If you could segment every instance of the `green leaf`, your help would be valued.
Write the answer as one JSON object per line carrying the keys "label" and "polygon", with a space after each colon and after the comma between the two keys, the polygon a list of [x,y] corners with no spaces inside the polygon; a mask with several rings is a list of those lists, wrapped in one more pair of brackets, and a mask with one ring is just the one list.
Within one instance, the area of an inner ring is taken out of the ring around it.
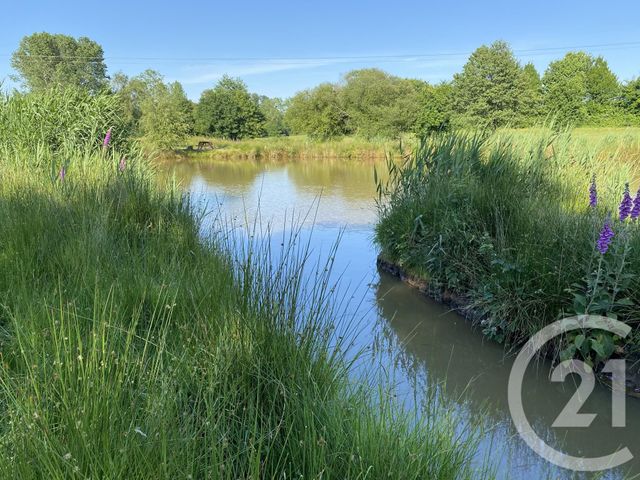
{"label": "green leaf", "polygon": [[603,359],[607,357],[606,356],[603,344],[599,342],[599,341],[595,339],[591,339],[591,349],[596,352],[597,356]]}

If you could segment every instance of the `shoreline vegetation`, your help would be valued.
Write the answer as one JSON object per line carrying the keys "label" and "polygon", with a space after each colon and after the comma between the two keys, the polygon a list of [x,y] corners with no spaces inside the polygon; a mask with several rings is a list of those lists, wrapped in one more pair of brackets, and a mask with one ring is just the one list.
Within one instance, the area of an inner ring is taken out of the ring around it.
{"label": "shoreline vegetation", "polygon": [[234,242],[224,229],[209,238],[200,237],[197,214],[188,197],[168,185],[160,184],[146,158],[119,133],[124,130],[113,96],[58,90],[0,97],[0,217],[0,298],[0,375],[0,476],[25,479],[108,478],[410,478],[473,479],[494,477],[487,458],[478,459],[477,442],[484,433],[479,423],[462,418],[433,391],[415,413],[405,410],[381,384],[377,393],[350,377],[349,364],[331,332],[331,319],[335,313],[326,275],[320,272],[319,283],[307,287],[299,276],[307,254],[292,242],[283,246],[282,263],[271,265],[266,239],[251,242],[244,256],[234,255]]}
{"label": "shoreline vegetation", "polygon": [[[414,142],[414,138],[408,135],[401,139],[368,139],[352,136],[338,137],[324,140],[314,139],[305,135],[288,136],[247,139],[235,141],[198,136],[189,138],[184,147],[168,152],[160,152],[159,156],[165,158],[175,157],[196,160],[234,159],[275,161],[282,160],[348,159],[359,160],[382,160],[388,157],[401,158],[401,144],[405,150]],[[210,142],[212,146],[198,150],[198,142]]]}
{"label": "shoreline vegetation", "polygon": [[[181,148],[170,151],[154,152],[148,149],[146,154],[164,159],[184,159],[192,161],[223,160],[260,160],[264,161],[337,159],[370,161],[390,158],[397,160],[408,158],[419,142],[417,136],[408,134],[396,139],[368,139],[356,136],[346,136],[323,140],[315,139],[305,135],[248,139],[235,141],[203,136],[191,136]],[[561,130],[565,134],[569,132],[576,144],[581,146],[581,155],[592,151],[603,161],[623,157],[626,163],[640,165],[640,127],[581,127]],[[503,136],[525,137],[538,132],[553,132],[549,127],[533,127],[520,129],[506,128],[496,130],[491,135],[496,138]],[[207,142],[211,144],[198,150],[199,142]]]}
{"label": "shoreline vegetation", "polygon": [[[508,346],[517,346],[541,328],[561,318],[583,314],[603,315],[635,325],[640,321],[640,275],[640,198],[637,141],[633,146],[625,136],[620,143],[606,137],[538,129],[526,132],[506,131],[490,135],[466,132],[445,133],[423,139],[409,161],[401,165],[389,163],[390,180],[378,183],[379,222],[376,226],[376,240],[381,249],[379,265],[434,296],[449,299],[489,337]],[[583,359],[596,368],[612,356],[639,356],[640,344],[636,334],[624,340],[599,331],[570,335],[553,345],[552,357]]]}

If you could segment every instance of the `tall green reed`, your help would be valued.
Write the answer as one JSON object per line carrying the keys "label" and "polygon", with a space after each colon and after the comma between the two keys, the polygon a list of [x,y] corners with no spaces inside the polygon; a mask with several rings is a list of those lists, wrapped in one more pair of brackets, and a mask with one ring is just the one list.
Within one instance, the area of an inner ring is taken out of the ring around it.
{"label": "tall green reed", "polygon": [[[287,244],[278,256],[270,250],[268,239],[233,239],[232,232],[222,229],[205,239],[190,199],[174,188],[159,184],[148,162],[118,139],[118,128],[113,128],[115,147],[101,148],[105,129],[118,123],[99,106],[112,100],[98,96],[85,99],[98,114],[97,128],[83,122],[86,111],[68,103],[54,115],[48,105],[28,96],[5,100],[29,111],[16,113],[5,102],[2,115],[33,119],[41,115],[59,116],[77,127],[77,136],[50,130],[31,120],[23,125],[15,118],[9,127],[15,140],[2,139],[0,197],[0,394],[0,476],[7,478],[382,478],[476,478],[490,475],[484,466],[473,463],[480,431],[473,425],[461,436],[454,409],[437,404],[422,417],[411,418],[386,396],[373,394],[349,376],[348,364],[331,335],[331,317],[335,312],[328,274],[322,267],[312,284],[301,275],[309,259],[308,248]],[[122,154],[129,156],[121,169]]]}
{"label": "tall green reed", "polygon": [[[392,165],[390,183],[378,185],[380,218],[375,234],[384,255],[429,280],[435,289],[448,289],[463,298],[486,334],[500,341],[517,343],[558,318],[575,313],[574,302],[577,286],[597,265],[596,239],[607,215],[617,211],[625,181],[634,180],[638,167],[617,157],[603,161],[598,151],[588,150],[568,132],[553,132],[547,128],[523,132],[502,132],[489,136],[471,133],[450,133],[424,139],[410,160],[403,166]],[[624,260],[626,269],[632,276],[623,295],[634,305],[639,305],[640,238],[637,222],[618,229],[629,229],[629,249]],[[601,198],[597,210],[589,209],[589,183],[594,174],[598,176]],[[633,324],[640,320],[636,309],[630,308],[617,312],[612,306],[605,313]]]}

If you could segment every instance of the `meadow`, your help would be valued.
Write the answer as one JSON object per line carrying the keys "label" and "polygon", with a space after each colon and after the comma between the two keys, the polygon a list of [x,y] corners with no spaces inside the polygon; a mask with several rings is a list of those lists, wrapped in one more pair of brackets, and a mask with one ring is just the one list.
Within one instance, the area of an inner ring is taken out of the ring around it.
{"label": "meadow", "polygon": [[[578,314],[597,314],[619,319],[635,326],[640,320],[640,195],[637,191],[640,168],[638,129],[584,129],[557,131],[547,128],[521,130],[500,130],[493,134],[466,132],[443,133],[425,138],[405,164],[389,163],[390,180],[379,183],[379,222],[375,230],[382,257],[426,282],[434,295],[455,298],[487,336],[508,345],[518,345],[541,328],[557,319]],[[637,355],[640,342],[635,334],[624,341],[603,332],[582,332],[564,339],[556,347],[555,353],[568,358],[577,356],[597,365],[613,355]]]}
{"label": "meadow", "polygon": [[273,253],[266,237],[238,238],[222,225],[203,238],[200,221],[202,214],[176,186],[162,183],[137,146],[125,137],[116,102],[110,95],[88,95],[75,90],[57,90],[15,95],[0,98],[0,393],[0,477],[21,479],[120,478],[283,478],[491,478],[488,465],[472,463],[481,430],[457,417],[454,407],[433,401],[419,411],[407,411],[388,394],[391,386],[380,385],[377,390],[352,377],[342,342],[332,336],[332,317],[337,314],[324,266],[320,266],[316,284],[305,284],[300,273],[309,253],[292,241]]}

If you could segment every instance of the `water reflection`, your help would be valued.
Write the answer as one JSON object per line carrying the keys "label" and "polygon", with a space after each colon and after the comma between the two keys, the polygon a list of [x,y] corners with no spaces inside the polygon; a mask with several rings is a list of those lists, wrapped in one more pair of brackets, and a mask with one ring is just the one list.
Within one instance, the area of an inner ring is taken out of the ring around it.
{"label": "water reflection", "polygon": [[[246,217],[251,218],[259,212],[264,223],[269,222],[275,233],[284,231],[295,211],[304,222],[303,235],[311,235],[312,255],[326,255],[341,232],[342,236],[335,267],[336,274],[342,276],[342,285],[355,299],[352,313],[360,320],[354,348],[376,350],[397,383],[399,393],[410,400],[430,386],[444,384],[442,394],[460,403],[460,408],[470,417],[482,415],[495,432],[492,442],[481,445],[483,452],[499,461],[501,478],[593,478],[556,469],[531,452],[517,436],[509,416],[507,400],[507,383],[513,357],[506,357],[501,346],[486,340],[463,319],[386,274],[379,274],[375,267],[376,248],[373,244],[373,227],[376,217],[373,163],[335,160],[268,164],[242,160],[192,164],[185,162],[159,165],[167,177],[174,176],[198,201],[211,207],[220,206],[225,214],[240,221]],[[630,398],[627,404],[627,428],[611,428],[610,391],[598,386],[581,410],[598,414],[592,425],[585,429],[556,429],[549,428],[576,388],[571,382],[553,383],[548,380],[549,366],[545,361],[530,367],[524,382],[524,407],[530,421],[540,436],[549,443],[574,455],[601,456],[627,445],[637,457],[625,467],[633,473],[640,473],[640,450],[635,446],[640,418],[640,401]],[[603,478],[621,478],[625,471],[608,472]],[[384,171],[384,164],[377,163],[378,171]],[[459,400],[463,391],[465,402]]]}

